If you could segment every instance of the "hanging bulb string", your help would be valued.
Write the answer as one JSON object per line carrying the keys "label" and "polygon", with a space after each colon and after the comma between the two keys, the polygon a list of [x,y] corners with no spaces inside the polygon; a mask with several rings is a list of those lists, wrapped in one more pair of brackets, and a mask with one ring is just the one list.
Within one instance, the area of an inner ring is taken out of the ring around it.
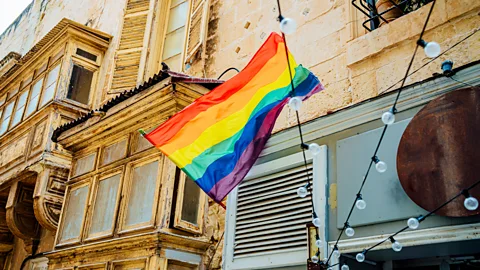
{"label": "hanging bulb string", "polygon": [[[303,131],[302,133],[301,123],[299,115],[298,110],[295,110],[296,113],[297,125],[299,131],[299,135],[301,143],[300,145],[302,150],[303,157],[305,170],[307,178],[307,190],[310,194],[310,201],[312,210],[312,214],[313,218],[317,217],[314,204],[313,197],[313,191],[312,193],[313,188],[308,188],[311,186],[310,181],[310,175],[308,169],[308,165],[305,150],[305,145],[303,137]],[[288,47],[286,37],[282,31],[282,38],[283,38],[286,57],[289,73],[290,83],[292,90],[292,96],[296,95],[295,94],[295,88],[293,80],[293,76],[288,51]],[[277,0],[277,3],[279,14],[278,18],[280,22],[283,17],[281,10],[280,0]],[[319,229],[315,225],[316,238],[319,238]],[[320,254],[320,247],[317,248],[317,253]]]}
{"label": "hanging bulb string", "polygon": [[[410,70],[412,66],[417,52],[420,45],[417,43],[414,51],[404,76],[402,80],[401,85],[397,94],[391,110],[393,114],[395,114],[398,101],[405,84],[407,78],[408,78]],[[376,162],[374,158],[376,158],[378,152],[386,132],[388,128],[388,124],[385,124],[382,132],[378,142],[375,149],[374,154],[369,164],[364,178],[360,186],[359,192],[356,194],[361,194],[361,190],[362,191],[367,179],[372,166]],[[356,197],[352,205],[349,213],[340,233],[337,238],[336,243],[335,241],[335,246],[337,246],[345,230],[349,220],[354,210],[357,199]],[[433,0],[433,1],[426,19],[419,37],[419,41],[423,38],[424,34],[434,8],[436,1],[437,0]],[[333,253],[333,250],[329,255],[326,264],[328,265]]]}
{"label": "hanging bulb string", "polygon": [[[418,222],[422,222],[429,217],[447,205],[463,195],[480,184],[480,180],[479,180],[467,188],[462,190],[457,194],[436,208],[425,215],[418,218]],[[363,251],[364,254],[375,248],[388,241],[392,239],[399,234],[409,229],[409,226],[405,226],[405,227],[390,235],[374,245],[368,248]]]}
{"label": "hanging bulb string", "polygon": [[[403,90],[407,78],[408,78],[410,70],[413,64],[417,51],[420,46],[417,41],[414,52],[412,56],[409,64],[406,71],[399,90],[397,94],[396,98],[392,107],[395,114],[396,107],[400,96],[400,95]],[[436,2],[436,0],[433,0],[428,14],[426,20],[424,24],[418,40],[422,40],[432,13]]]}

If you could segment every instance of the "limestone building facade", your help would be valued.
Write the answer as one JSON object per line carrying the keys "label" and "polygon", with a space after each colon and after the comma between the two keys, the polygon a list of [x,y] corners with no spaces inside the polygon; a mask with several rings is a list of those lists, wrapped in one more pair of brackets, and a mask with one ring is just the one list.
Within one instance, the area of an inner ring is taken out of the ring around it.
{"label": "limestone building facade", "polygon": [[[241,209],[241,187],[228,198],[227,212],[212,202],[167,159],[140,136],[138,129],[150,130],[236,73],[232,71],[217,79],[229,67],[242,69],[271,31],[279,31],[277,0],[34,0],[0,37],[0,269],[304,269],[308,257],[305,225],[309,220],[309,206],[302,201],[294,201],[292,209],[282,208],[280,202],[260,204],[258,214],[274,212],[259,224],[249,220],[252,208]],[[344,208],[340,200],[348,191],[348,182],[340,183],[339,164],[337,142],[379,128],[378,120],[398,89],[431,3],[368,31],[361,25],[369,16],[361,12],[348,0],[280,0],[283,15],[295,19],[298,25],[297,31],[287,37],[289,47],[296,59],[319,77],[326,89],[303,104],[299,117],[306,127],[306,139],[330,147],[322,160],[309,157],[310,167],[320,187],[315,193],[323,221],[324,255],[331,249],[330,241],[338,235]],[[453,60],[460,80],[471,85],[479,85],[480,35],[473,33],[480,28],[480,3],[466,0],[437,0],[424,39],[437,41],[444,50],[460,43],[409,77],[399,120],[409,120],[428,100],[464,86],[441,75],[440,64],[447,59]],[[273,136],[249,178],[261,182],[268,178],[285,182],[285,172],[297,179],[298,152],[295,113],[286,107],[278,119]],[[357,221],[362,239],[345,241],[339,248],[346,254],[361,250],[364,244],[379,235],[374,228],[387,232],[403,215]],[[439,219],[428,226],[433,230],[425,242],[412,242],[411,246],[431,244],[435,233],[447,233],[450,226],[461,233],[455,241],[479,238],[474,233],[479,217],[462,220]],[[420,50],[413,66],[415,71],[429,61]],[[394,263],[395,257],[376,260],[386,265]],[[292,219],[281,219],[293,210]]]}

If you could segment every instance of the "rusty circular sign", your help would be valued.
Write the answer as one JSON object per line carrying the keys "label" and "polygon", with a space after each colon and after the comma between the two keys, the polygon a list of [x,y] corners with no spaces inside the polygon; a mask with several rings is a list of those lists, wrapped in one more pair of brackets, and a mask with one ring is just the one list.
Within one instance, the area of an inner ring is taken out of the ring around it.
{"label": "rusty circular sign", "polygon": [[[397,170],[402,187],[410,198],[418,205],[426,210],[431,211],[480,179],[480,87],[457,90],[442,96],[430,102],[412,119],[401,138],[397,158]],[[461,196],[438,211],[438,215],[453,217],[470,216],[480,214],[480,208],[475,211],[467,211],[463,204],[465,197]],[[469,191],[471,195],[480,200],[480,185]]]}

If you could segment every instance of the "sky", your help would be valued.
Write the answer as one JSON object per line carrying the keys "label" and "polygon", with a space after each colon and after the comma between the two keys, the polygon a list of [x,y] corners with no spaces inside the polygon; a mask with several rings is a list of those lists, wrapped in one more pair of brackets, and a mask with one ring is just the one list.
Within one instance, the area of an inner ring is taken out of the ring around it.
{"label": "sky", "polygon": [[6,29],[22,12],[32,1],[33,0],[0,0],[0,34],[2,34]]}

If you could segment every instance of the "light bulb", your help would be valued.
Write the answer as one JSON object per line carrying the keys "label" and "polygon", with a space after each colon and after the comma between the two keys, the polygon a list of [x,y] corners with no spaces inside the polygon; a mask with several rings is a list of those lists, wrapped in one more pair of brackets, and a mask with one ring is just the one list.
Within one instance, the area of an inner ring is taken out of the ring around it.
{"label": "light bulb", "polygon": [[467,197],[464,201],[464,205],[467,210],[474,211],[478,209],[479,203],[477,199],[473,197],[469,196],[471,197]]}
{"label": "light bulb", "polygon": [[317,255],[313,255],[315,256],[312,256],[311,261],[314,263],[318,263],[319,261],[319,257]]}
{"label": "light bulb", "polygon": [[319,227],[321,226],[321,222],[319,218],[317,217],[313,219],[313,222],[314,226]]}
{"label": "light bulb", "polygon": [[340,257],[340,253],[338,249],[334,249],[333,253],[332,254],[333,257],[337,259]]}
{"label": "light bulb", "polygon": [[419,222],[417,218],[409,218],[407,222],[408,227],[411,229],[417,229],[419,226]]}
{"label": "light bulb", "polygon": [[359,262],[363,262],[365,259],[365,255],[362,253],[358,253],[356,256],[356,260]]}
{"label": "light bulb", "polygon": [[395,240],[392,244],[392,249],[397,252],[400,252],[401,251],[403,246],[402,245],[400,242],[396,241]]}
{"label": "light bulb", "polygon": [[387,169],[387,165],[386,163],[382,161],[378,161],[375,166],[377,171],[380,173],[384,173]]}
{"label": "light bulb", "polygon": [[341,268],[341,270],[349,270],[350,269],[348,265],[344,264],[343,264]]}
{"label": "light bulb", "polygon": [[425,45],[424,50],[426,55],[431,58],[434,58],[440,55],[441,51],[441,48],[439,44],[435,42],[429,42]]}
{"label": "light bulb", "polygon": [[315,143],[313,143],[308,146],[308,150],[312,153],[312,155],[316,156],[317,155],[320,153],[321,149],[319,145]]}
{"label": "light bulb", "polygon": [[356,203],[356,207],[360,210],[362,210],[366,208],[366,202],[362,199],[357,199]]}
{"label": "light bulb", "polygon": [[315,242],[315,245],[319,248],[323,247],[322,246],[322,241],[319,239],[318,238]]}
{"label": "light bulb", "polygon": [[349,227],[347,227],[345,231],[345,234],[349,237],[350,237],[354,236],[355,232],[353,228]]}
{"label": "light bulb", "polygon": [[298,111],[299,111],[302,104],[302,100],[298,97],[292,97],[294,98],[290,98],[290,101],[289,99],[288,104],[293,110]]}
{"label": "light bulb", "polygon": [[395,121],[395,116],[393,112],[391,111],[386,111],[388,112],[384,112],[382,116],[382,122],[386,125],[390,125],[394,123]]}
{"label": "light bulb", "polygon": [[297,27],[297,23],[293,19],[289,18],[283,18],[280,23],[280,29],[283,33],[288,35],[291,34],[295,32]]}
{"label": "light bulb", "polygon": [[302,198],[304,198],[308,195],[308,191],[306,186],[301,186],[303,187],[299,187],[297,190],[297,195]]}

